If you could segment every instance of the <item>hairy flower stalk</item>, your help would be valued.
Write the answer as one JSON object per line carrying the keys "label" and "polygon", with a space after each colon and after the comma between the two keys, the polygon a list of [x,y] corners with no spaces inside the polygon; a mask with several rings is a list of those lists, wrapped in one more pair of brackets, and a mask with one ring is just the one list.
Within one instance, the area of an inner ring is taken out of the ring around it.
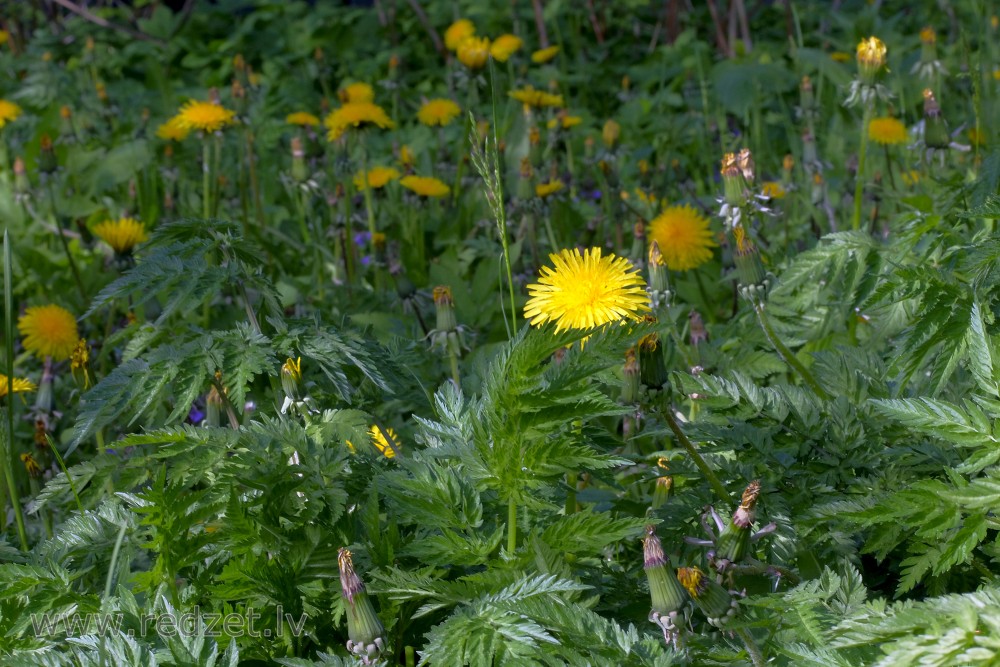
{"label": "hairy flower stalk", "polygon": [[868,139],[868,127],[873,115],[875,102],[879,99],[888,99],[890,93],[878,83],[878,77],[885,67],[887,50],[885,44],[875,36],[860,41],[857,48],[858,77],[852,82],[848,98],[845,102],[845,106],[855,106],[859,104],[863,107],[863,111],[854,198],[854,211],[852,219],[852,229],[856,230],[860,228],[862,201],[864,186],[864,178]]}
{"label": "hairy flower stalk", "polygon": [[454,310],[454,301],[450,287],[441,285],[434,288],[433,293],[433,298],[436,310],[436,328],[429,333],[433,345],[447,352],[449,358],[452,378],[457,388],[461,386],[458,362],[464,342],[463,335],[463,328],[458,325]]}
{"label": "hairy flower stalk", "polygon": [[384,628],[366,592],[364,584],[354,569],[351,552],[346,548],[341,548],[338,553],[338,562],[342,594],[345,603],[349,638],[346,644],[347,649],[365,664],[371,664],[385,648],[386,639]]}
{"label": "hairy flower stalk", "polygon": [[652,524],[645,527],[643,542],[644,568],[649,586],[651,598],[651,610],[648,619],[660,628],[667,643],[678,647],[680,636],[679,614],[688,598],[684,588],[673,574],[669,559],[664,552],[660,541]]}
{"label": "hairy flower stalk", "polygon": [[648,258],[648,269],[649,280],[647,291],[650,297],[652,308],[656,310],[663,306],[669,305],[672,294],[670,288],[668,267],[656,240],[652,240],[649,245]]}

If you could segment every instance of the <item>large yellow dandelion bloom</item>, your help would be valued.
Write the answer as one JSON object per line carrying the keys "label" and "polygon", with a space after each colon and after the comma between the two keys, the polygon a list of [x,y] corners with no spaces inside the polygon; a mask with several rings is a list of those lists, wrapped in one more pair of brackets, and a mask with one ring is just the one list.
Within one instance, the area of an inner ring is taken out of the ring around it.
{"label": "large yellow dandelion bloom", "polygon": [[869,138],[876,143],[884,145],[893,145],[905,143],[907,140],[907,133],[905,125],[896,118],[889,117],[873,118],[869,123],[868,132]]}
{"label": "large yellow dandelion bloom", "polygon": [[21,107],[14,103],[4,99],[0,99],[0,128],[3,128],[7,123],[15,120],[21,115],[22,111]]}
{"label": "large yellow dandelion bloom", "polygon": [[148,237],[143,224],[131,217],[124,217],[114,221],[108,220],[95,226],[92,232],[113,248],[117,254],[128,254],[139,243],[146,241]]}
{"label": "large yellow dandelion bloom", "polygon": [[472,22],[467,19],[459,19],[450,25],[445,32],[444,38],[446,47],[452,51],[456,51],[462,42],[469,37],[475,35],[476,29]]}
{"label": "large yellow dandelion bloom", "polygon": [[25,349],[39,356],[50,356],[57,361],[68,359],[72,354],[79,338],[76,320],[70,312],[57,305],[28,307],[18,321],[18,328],[23,338],[22,342]]}
{"label": "large yellow dandelion bloom", "polygon": [[[13,380],[12,393],[30,392],[36,390],[36,385],[28,379],[15,377]],[[8,395],[8,377],[4,374],[0,374],[0,399]]]}
{"label": "large yellow dandelion bloom", "polygon": [[179,124],[183,127],[208,132],[215,132],[226,126],[234,124],[235,112],[212,102],[196,101],[192,100],[182,107],[177,116]]}
{"label": "large yellow dandelion bloom", "polygon": [[529,299],[525,307],[524,315],[533,326],[540,326],[550,321],[555,323],[557,332],[566,329],[589,329],[609,323],[636,318],[640,311],[648,310],[650,301],[645,289],[645,283],[639,273],[627,259],[610,255],[603,257],[601,248],[592,248],[581,254],[578,249],[566,250],[549,256],[555,268],[542,267],[538,283],[528,285]]}
{"label": "large yellow dandelion bloom", "polygon": [[507,62],[511,55],[520,50],[523,45],[523,40],[515,35],[511,34],[504,34],[493,41],[490,50],[492,57],[499,62]]}
{"label": "large yellow dandelion bloom", "polygon": [[650,223],[647,233],[650,242],[655,241],[668,268],[674,271],[684,271],[696,268],[712,258],[712,249],[717,245],[709,228],[708,220],[689,205],[668,207]]}
{"label": "large yellow dandelion bloom", "polygon": [[[401,449],[401,443],[397,434],[390,426],[386,428],[389,438],[393,441],[391,446],[383,431],[375,425],[372,425],[369,430],[369,434],[371,443],[375,448],[387,458],[394,458],[397,450]],[[353,443],[347,439],[346,444],[350,452],[356,453],[356,449]]]}
{"label": "large yellow dandelion bloom", "polygon": [[556,45],[547,48],[538,50],[532,53],[531,58],[532,62],[538,64],[546,63],[552,60],[560,51],[560,46]]}
{"label": "large yellow dandelion bloom", "polygon": [[294,112],[287,115],[285,120],[288,124],[300,126],[309,126],[314,127],[320,125],[320,119],[315,115],[308,112],[301,111],[299,112]]}
{"label": "large yellow dandelion bloom", "polygon": [[351,102],[333,111],[324,119],[324,124],[328,129],[327,139],[331,141],[338,139],[348,129],[352,127],[357,128],[367,124],[375,125],[383,129],[395,128],[395,124],[381,107],[370,102]]}
{"label": "large yellow dandelion bloom", "polygon": [[190,127],[183,126],[179,116],[175,116],[160,125],[156,131],[156,136],[161,139],[173,141],[182,141],[187,138],[191,130]]}
{"label": "large yellow dandelion bloom", "polygon": [[564,184],[559,178],[548,182],[537,184],[535,188],[536,195],[541,198],[545,198],[564,189]]}
{"label": "large yellow dandelion bloom", "polygon": [[467,67],[474,70],[484,67],[488,60],[490,55],[490,39],[483,37],[483,38],[471,36],[463,40],[459,45],[457,51],[457,56],[460,62]]}
{"label": "large yellow dandelion bloom", "polygon": [[438,198],[447,196],[450,192],[449,186],[437,178],[410,175],[400,179],[400,184],[409,190],[422,197],[431,197]]}
{"label": "large yellow dandelion bloom", "polygon": [[365,190],[367,180],[367,186],[376,189],[382,188],[391,181],[399,178],[400,174],[395,168],[376,166],[369,170],[366,175],[360,173],[354,176],[354,181],[355,187],[359,190]]}
{"label": "large yellow dandelion bloom", "polygon": [[374,102],[374,91],[371,85],[359,82],[347,85],[339,91],[339,97],[343,103],[370,103]]}
{"label": "large yellow dandelion bloom", "polygon": [[428,126],[439,126],[444,127],[451,123],[460,113],[460,108],[456,103],[448,99],[440,98],[427,101],[419,110],[417,115],[420,122]]}
{"label": "large yellow dandelion bloom", "polygon": [[559,107],[564,106],[564,100],[562,96],[548,93],[544,91],[534,89],[531,85],[524,88],[512,90],[508,93],[510,97],[532,107]]}

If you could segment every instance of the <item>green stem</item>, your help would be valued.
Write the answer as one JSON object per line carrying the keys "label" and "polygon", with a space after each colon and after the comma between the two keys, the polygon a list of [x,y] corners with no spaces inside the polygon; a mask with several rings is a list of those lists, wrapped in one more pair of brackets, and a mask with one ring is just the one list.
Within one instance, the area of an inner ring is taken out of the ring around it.
{"label": "green stem", "polygon": [[507,550],[509,555],[512,557],[516,549],[517,539],[517,503],[512,495],[508,501],[508,514],[507,527],[508,531]]}
{"label": "green stem", "polygon": [[871,120],[873,112],[873,108],[870,104],[865,106],[861,128],[860,145],[856,178],[854,198],[854,208],[852,222],[852,229],[857,231],[860,227],[862,202],[864,187],[865,166],[868,142],[868,126]]}
{"label": "green stem", "polygon": [[666,404],[662,412],[667,423],[677,440],[687,452],[694,463],[708,481],[716,495],[728,506],[730,502],[730,497],[724,485],[718,477],[711,469],[692,443],[683,432],[673,416],[669,404]]}
{"label": "green stem", "polygon": [[51,436],[46,433],[46,438],[50,449],[57,461],[61,470],[65,474],[72,493],[76,502],[77,508],[80,513],[83,513],[84,509],[72,477],[68,471],[64,460],[58,450]]}
{"label": "green stem", "polygon": [[800,375],[803,380],[821,400],[827,401],[831,398],[822,387],[791,351],[783,344],[775,333],[764,313],[763,304],[754,302],[753,306],[763,331],[771,344],[787,364]]}
{"label": "green stem", "polygon": [[0,443],[0,458],[3,466],[6,488],[14,511],[21,547],[24,552],[29,549],[24,519],[19,496],[15,485],[12,460],[14,453],[13,443],[14,423],[13,391],[14,367],[13,337],[12,257],[8,233],[5,229],[3,241],[4,277],[4,294],[6,353],[7,395],[7,425]]}
{"label": "green stem", "polygon": [[741,639],[754,666],[755,667],[765,667],[767,663],[760,649],[756,644],[749,632],[744,628],[738,628],[733,632]]}
{"label": "green stem", "polygon": [[449,351],[450,363],[452,378],[457,388],[461,388],[461,380],[459,371],[458,358],[457,354],[452,348],[451,344],[449,342]]}
{"label": "green stem", "polygon": [[575,514],[577,507],[577,496],[576,492],[578,479],[578,473],[574,471],[566,474],[566,481],[568,486],[568,490],[565,505],[565,515]]}
{"label": "green stem", "polygon": [[496,104],[495,75],[492,57],[489,62],[490,72],[491,102],[492,121],[491,126],[493,137],[493,149],[494,174],[496,181],[496,195],[500,204],[497,208],[499,212],[499,218],[498,223],[500,230],[504,261],[507,275],[510,304],[511,330],[510,337],[515,336],[517,329],[517,316],[515,304],[514,286],[509,247],[506,208],[503,204],[504,200],[503,191],[503,176],[500,169],[497,132],[498,117]]}
{"label": "green stem", "polygon": [[56,207],[55,195],[52,183],[53,178],[50,174],[47,178],[47,187],[52,217],[56,227],[57,233],[75,281],[81,296],[84,307],[88,302],[88,298],[82,282],[81,276],[69,248]]}
{"label": "green stem", "polygon": [[701,272],[696,269],[693,271],[703,305],[703,309],[709,323],[716,323],[716,317],[714,309],[708,297],[707,291],[705,287],[701,276]]}
{"label": "green stem", "polygon": [[105,585],[104,596],[105,599],[110,598],[112,586],[114,579],[114,573],[120,550],[127,528],[127,524],[123,523],[119,531],[113,550]]}
{"label": "green stem", "polygon": [[210,158],[210,144],[207,134],[203,139],[203,144],[202,167],[203,172],[202,193],[202,207],[203,219],[207,220],[210,216]]}

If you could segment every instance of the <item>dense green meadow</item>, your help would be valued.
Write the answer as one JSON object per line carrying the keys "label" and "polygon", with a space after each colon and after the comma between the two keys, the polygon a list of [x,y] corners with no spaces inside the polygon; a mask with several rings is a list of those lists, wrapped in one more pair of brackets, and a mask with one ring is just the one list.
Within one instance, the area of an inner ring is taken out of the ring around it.
{"label": "dense green meadow", "polygon": [[0,214],[4,316],[0,337],[0,661],[2,666],[625,665],[947,666],[1000,665],[1000,4],[989,0],[405,0],[32,1],[0,3]]}

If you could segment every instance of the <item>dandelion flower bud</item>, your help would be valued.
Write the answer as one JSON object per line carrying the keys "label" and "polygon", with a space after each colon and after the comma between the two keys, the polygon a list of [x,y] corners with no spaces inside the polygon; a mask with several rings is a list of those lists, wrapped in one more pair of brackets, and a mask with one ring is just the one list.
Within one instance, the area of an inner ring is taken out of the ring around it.
{"label": "dandelion flower bud", "polygon": [[433,299],[436,309],[437,322],[436,329],[442,332],[449,332],[457,329],[457,320],[454,311],[454,302],[450,286],[443,286],[434,287],[433,294]]}
{"label": "dandelion flower bud", "polygon": [[90,348],[86,340],[81,338],[78,342],[71,356],[71,374],[78,387],[83,391],[89,389],[92,383],[89,366],[89,360]]}
{"label": "dandelion flower bud", "polygon": [[288,358],[281,368],[281,380],[282,386],[287,398],[293,401],[301,401],[302,393],[301,387],[302,383],[301,362],[301,356],[295,360]]}
{"label": "dandelion flower bud", "polygon": [[661,627],[667,641],[675,641],[678,629],[676,622],[678,613],[687,601],[687,594],[678,579],[671,574],[670,563],[655,532],[654,526],[650,525],[645,528],[646,533],[643,542],[644,568],[649,586],[651,598],[651,610],[649,616],[650,621]]}
{"label": "dandelion flower bud", "polygon": [[366,592],[364,584],[354,570],[351,551],[342,547],[338,553],[338,562],[342,594],[345,603],[349,638],[346,645],[348,650],[366,662],[375,657],[384,650],[386,641],[384,628]]}
{"label": "dandelion flower bud", "polygon": [[884,43],[876,37],[872,36],[862,40],[858,45],[856,54],[861,80],[868,85],[874,83],[877,76],[886,64],[887,49]]}
{"label": "dandelion flower bud", "polygon": [[623,371],[623,379],[621,399],[624,404],[635,404],[639,399],[639,391],[640,369],[635,350],[631,347],[626,353],[626,359]]}
{"label": "dandelion flower bud", "polygon": [[731,521],[722,532],[717,543],[717,549],[715,557],[720,567],[724,567],[729,563],[735,563],[743,560],[749,548],[751,533],[751,528],[755,518],[755,508],[761,489],[760,481],[753,481],[747,487],[742,496],[740,505],[734,513]]}
{"label": "dandelion flower bud", "polygon": [[657,390],[662,388],[667,383],[667,371],[657,333],[647,335],[640,339],[638,344],[639,354],[640,375],[641,383],[651,389]]}
{"label": "dandelion flower bud", "polygon": [[940,107],[933,92],[929,89],[923,90],[924,104],[925,128],[925,143],[928,148],[944,149],[950,146],[950,139],[945,121],[942,115]]}
{"label": "dandelion flower bud", "polygon": [[42,472],[38,463],[30,452],[25,452],[20,455],[21,460],[29,477],[36,479],[42,476]]}
{"label": "dandelion flower bud", "polygon": [[620,138],[621,130],[621,125],[612,119],[607,120],[602,129],[602,139],[605,145],[609,149],[613,149]]}
{"label": "dandelion flower bud", "polygon": [[677,569],[677,578],[707,618],[709,623],[717,627],[722,627],[734,616],[738,607],[738,603],[734,597],[717,583],[709,578],[697,567]]}

